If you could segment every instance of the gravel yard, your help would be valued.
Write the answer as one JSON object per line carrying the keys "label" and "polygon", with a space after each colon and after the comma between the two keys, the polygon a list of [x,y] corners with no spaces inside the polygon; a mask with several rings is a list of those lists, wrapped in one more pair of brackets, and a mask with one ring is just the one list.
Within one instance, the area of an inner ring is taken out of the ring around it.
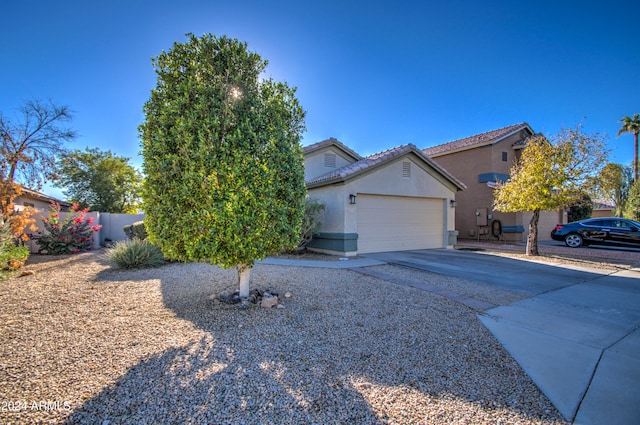
{"label": "gravel yard", "polygon": [[[252,271],[251,286],[292,293],[290,298],[281,297],[282,308],[265,309],[258,307],[243,309],[214,301],[212,296],[236,288],[235,272],[201,264],[170,264],[158,269],[123,271],[111,269],[99,252],[60,257],[32,256],[27,267],[36,274],[0,282],[0,365],[1,423],[142,424],[330,424],[565,424],[558,412],[476,317],[477,311],[436,294],[347,270],[258,265]],[[496,303],[511,303],[522,295],[433,274],[384,265],[372,269],[404,279],[422,282]]]}

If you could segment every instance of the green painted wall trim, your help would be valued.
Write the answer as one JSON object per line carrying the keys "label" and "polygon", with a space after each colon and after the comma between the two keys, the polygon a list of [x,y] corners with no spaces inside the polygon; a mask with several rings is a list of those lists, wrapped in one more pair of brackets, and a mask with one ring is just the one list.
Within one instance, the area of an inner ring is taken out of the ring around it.
{"label": "green painted wall trim", "polygon": [[503,233],[521,233],[525,231],[523,226],[519,225],[521,226],[515,225],[517,226],[503,226],[502,229]]}
{"label": "green painted wall trim", "polygon": [[312,248],[313,248],[344,252],[357,251],[357,245],[358,233],[321,233],[313,237],[315,238],[307,245]]}

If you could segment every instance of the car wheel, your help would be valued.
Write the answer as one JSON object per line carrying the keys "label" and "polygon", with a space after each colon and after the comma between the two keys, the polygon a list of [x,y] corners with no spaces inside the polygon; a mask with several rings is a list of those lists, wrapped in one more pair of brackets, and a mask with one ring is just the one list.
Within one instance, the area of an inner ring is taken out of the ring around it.
{"label": "car wheel", "polygon": [[581,235],[577,233],[571,233],[566,236],[564,240],[565,243],[568,247],[575,248],[581,247],[583,244],[583,239]]}

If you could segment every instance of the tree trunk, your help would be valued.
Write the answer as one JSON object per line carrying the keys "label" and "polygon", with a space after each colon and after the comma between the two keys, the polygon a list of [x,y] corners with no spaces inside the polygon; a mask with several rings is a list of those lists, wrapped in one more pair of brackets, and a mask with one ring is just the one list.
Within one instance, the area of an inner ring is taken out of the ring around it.
{"label": "tree trunk", "polygon": [[634,132],[634,182],[638,181],[638,165],[639,167],[638,160],[638,132]]}
{"label": "tree trunk", "polygon": [[529,256],[537,256],[539,255],[537,239],[538,223],[539,222],[540,210],[539,209],[534,211],[531,219],[529,225],[529,232],[527,240],[526,255]]}
{"label": "tree trunk", "polygon": [[244,264],[237,267],[238,274],[239,288],[239,296],[243,299],[247,299],[249,295],[249,287],[250,273],[251,267]]}

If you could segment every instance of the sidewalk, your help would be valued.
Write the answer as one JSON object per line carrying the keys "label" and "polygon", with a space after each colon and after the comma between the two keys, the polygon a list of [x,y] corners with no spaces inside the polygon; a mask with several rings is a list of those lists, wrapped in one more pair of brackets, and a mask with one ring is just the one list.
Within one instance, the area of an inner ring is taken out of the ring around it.
{"label": "sidewalk", "polygon": [[386,264],[385,262],[369,258],[360,258],[350,259],[346,257],[342,257],[335,261],[330,261],[295,259],[291,259],[270,257],[256,263],[258,264],[281,265],[288,266],[307,267],[330,268],[344,269],[366,267]]}
{"label": "sidewalk", "polygon": [[478,317],[510,353],[565,417],[579,425],[618,424],[637,424],[640,417],[640,395],[637,390],[640,383],[640,288],[640,269],[636,268],[618,272],[552,291],[509,305],[488,310]]}

